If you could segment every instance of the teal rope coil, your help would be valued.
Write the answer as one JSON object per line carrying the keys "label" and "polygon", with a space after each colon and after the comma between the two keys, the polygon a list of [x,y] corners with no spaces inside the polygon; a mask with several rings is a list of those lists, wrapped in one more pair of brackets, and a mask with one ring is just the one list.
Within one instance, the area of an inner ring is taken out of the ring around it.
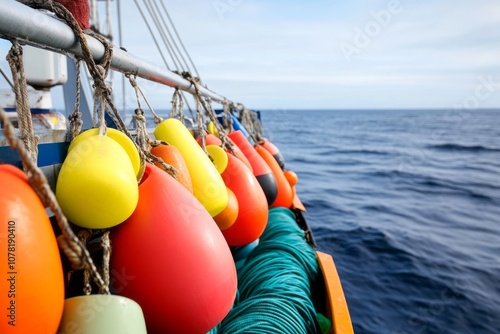
{"label": "teal rope coil", "polygon": [[284,333],[289,334],[322,333],[317,320],[316,310],[311,300],[311,286],[318,276],[318,264],[314,250],[308,245],[304,238],[304,233],[295,222],[295,216],[292,211],[284,208],[272,208],[269,212],[269,218],[268,223],[259,243],[252,251],[246,259],[243,265],[238,267],[238,294],[233,308],[222,322],[208,334],[226,334],[249,333],[269,334]]}

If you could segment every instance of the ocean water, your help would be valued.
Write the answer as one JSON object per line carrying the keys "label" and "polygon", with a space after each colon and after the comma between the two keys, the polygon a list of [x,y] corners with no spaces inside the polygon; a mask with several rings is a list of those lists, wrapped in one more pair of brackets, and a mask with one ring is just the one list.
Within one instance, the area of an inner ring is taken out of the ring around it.
{"label": "ocean water", "polygon": [[286,167],[299,175],[297,190],[308,211],[306,216],[312,228],[319,249],[332,254],[340,275],[356,333],[441,333],[500,333],[500,111],[447,111],[443,110],[411,111],[383,110],[349,111],[305,111],[274,110],[261,112],[267,137],[280,148],[286,160]]}

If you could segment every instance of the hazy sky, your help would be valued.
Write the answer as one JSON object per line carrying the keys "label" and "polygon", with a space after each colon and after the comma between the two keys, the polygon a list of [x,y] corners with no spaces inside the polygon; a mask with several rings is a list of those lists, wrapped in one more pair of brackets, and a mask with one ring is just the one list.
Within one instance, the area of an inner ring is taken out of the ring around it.
{"label": "hazy sky", "polygon": [[[420,1],[336,0],[299,1],[295,0],[248,0],[164,1],[205,83],[216,92],[252,108],[292,109],[305,108],[500,108],[500,0],[424,0]],[[125,4],[125,45],[129,52],[159,64],[161,60],[138,14],[133,1],[127,0]],[[159,108],[168,108],[172,90],[143,83],[150,100]],[[0,65],[6,70],[5,60]]]}

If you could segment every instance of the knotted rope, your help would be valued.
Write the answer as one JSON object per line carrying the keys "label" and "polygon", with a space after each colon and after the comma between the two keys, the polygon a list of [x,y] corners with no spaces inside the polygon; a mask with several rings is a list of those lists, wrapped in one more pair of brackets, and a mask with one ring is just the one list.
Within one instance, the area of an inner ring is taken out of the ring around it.
{"label": "knotted rope", "polygon": [[211,105],[211,101],[209,98],[203,99],[199,88],[200,82],[200,78],[192,77],[189,72],[184,72],[183,77],[187,80],[194,86],[195,90],[194,96],[196,101],[197,107],[197,120],[199,127],[199,133],[202,149],[208,154],[206,150],[206,136],[207,132],[205,127],[202,108],[205,112],[205,115],[207,115],[216,128],[222,142],[222,147],[226,149],[231,153],[235,155],[232,142],[228,138],[225,130],[217,119],[217,117]]}
{"label": "knotted rope", "polygon": [[146,125],[146,118],[140,103],[140,96],[142,96],[154,118],[154,122],[157,124],[161,123],[163,119],[155,113],[144,94],[138,85],[136,81],[130,74],[126,75],[135,91],[138,106],[133,117],[136,123],[137,134],[136,139],[136,145],[137,145],[141,160],[141,164],[144,164],[146,161],[152,163],[159,163],[167,173],[169,173],[172,177],[177,178],[177,169],[171,165],[166,163],[160,158],[150,152],[151,147],[159,145],[159,142],[151,142]]}
{"label": "knotted rope", "polygon": [[73,113],[68,117],[70,124],[70,131],[68,139],[71,141],[80,133],[83,123],[82,118],[82,114],[80,111],[81,89],[81,77],[80,72],[81,64],[80,60],[76,60],[76,94],[75,105]]}
{"label": "knotted rope", "polygon": [[[9,64],[12,73],[13,87],[16,97],[16,111],[18,116],[20,136],[31,157],[31,159],[36,165],[38,154],[38,150],[37,146],[39,139],[34,133],[27,89],[27,85],[24,68],[23,57],[23,51],[16,39],[11,40],[12,46],[8,53],[6,58]],[[23,168],[26,173],[28,168],[23,161]]]}
{"label": "knotted rope", "polygon": [[184,102],[180,89],[176,87],[172,97],[172,102],[171,100],[172,105],[172,109],[170,114],[170,118],[173,118],[178,115],[181,122],[184,123],[184,117],[185,119],[184,112]]}
{"label": "knotted rope", "polygon": [[233,120],[231,114],[231,110],[233,108],[229,106],[229,101],[228,103],[227,99],[224,99],[223,103],[223,110],[225,115],[224,120],[224,127],[228,132],[232,132],[234,129],[233,124]]}
{"label": "knotted rope", "polygon": [[262,127],[261,123],[258,118],[257,113],[248,109],[244,108],[240,113],[240,117],[241,121],[244,126],[248,131],[250,136],[256,144],[263,140]]}

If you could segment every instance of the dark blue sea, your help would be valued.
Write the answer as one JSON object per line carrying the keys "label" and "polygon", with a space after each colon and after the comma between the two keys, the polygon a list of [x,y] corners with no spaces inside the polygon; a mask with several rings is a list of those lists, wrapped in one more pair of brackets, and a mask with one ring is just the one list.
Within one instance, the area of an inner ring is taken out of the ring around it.
{"label": "dark blue sea", "polygon": [[297,190],[308,211],[306,217],[312,228],[319,249],[332,254],[340,275],[356,333],[388,334],[393,333],[500,333],[500,111],[489,110],[475,111],[418,110],[308,111],[274,110],[261,112],[267,137],[279,147],[286,159],[286,167],[299,175]]}

